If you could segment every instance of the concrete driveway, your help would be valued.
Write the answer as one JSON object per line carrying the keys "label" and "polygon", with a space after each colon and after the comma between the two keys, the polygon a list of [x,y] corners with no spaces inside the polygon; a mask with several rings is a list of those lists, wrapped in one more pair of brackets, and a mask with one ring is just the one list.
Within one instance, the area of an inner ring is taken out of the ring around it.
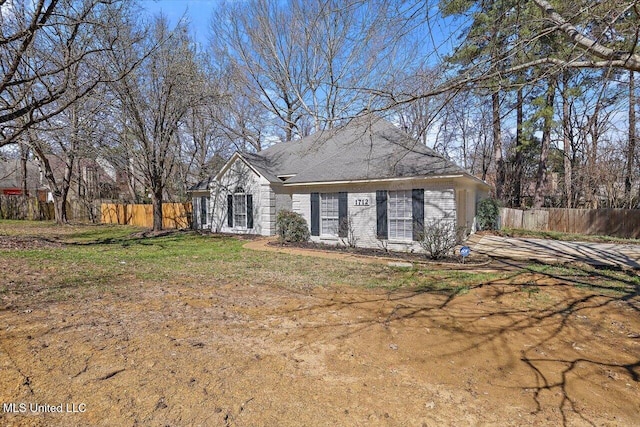
{"label": "concrete driveway", "polygon": [[613,244],[582,242],[569,242],[543,239],[527,238],[512,238],[489,235],[472,235],[469,240],[468,245],[476,252],[498,258],[507,258],[521,260],[532,260],[547,263],[581,262],[596,266],[612,266],[624,268],[640,269],[640,245],[624,244]]}

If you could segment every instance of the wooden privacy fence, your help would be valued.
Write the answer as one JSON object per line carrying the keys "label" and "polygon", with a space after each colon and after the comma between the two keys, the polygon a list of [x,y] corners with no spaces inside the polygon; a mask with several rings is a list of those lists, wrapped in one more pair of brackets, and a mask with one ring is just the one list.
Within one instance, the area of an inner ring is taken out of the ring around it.
{"label": "wooden privacy fence", "polygon": [[[55,211],[53,202],[44,202],[35,197],[25,197],[17,195],[0,195],[0,218],[4,219],[27,220],[55,220]],[[69,221],[84,222],[98,222],[99,203],[95,201],[67,200],[66,205],[67,218]]]}
{"label": "wooden privacy fence", "polygon": [[603,235],[627,238],[640,238],[640,209],[570,209],[552,208],[524,210],[505,208],[500,208],[501,228],[513,228],[543,231],[553,231],[569,233]]}
{"label": "wooden privacy fence", "polygon": [[55,217],[53,202],[41,202],[35,197],[26,197],[11,195],[0,195],[0,219],[30,220],[53,220]]}
{"label": "wooden privacy fence", "polygon": [[[153,216],[152,205],[148,204],[121,204],[103,203],[101,206],[101,222],[105,224],[109,224],[132,225],[149,228],[153,227]],[[163,203],[163,228],[168,229],[177,229],[190,228],[192,221],[192,207],[190,202],[185,203]]]}

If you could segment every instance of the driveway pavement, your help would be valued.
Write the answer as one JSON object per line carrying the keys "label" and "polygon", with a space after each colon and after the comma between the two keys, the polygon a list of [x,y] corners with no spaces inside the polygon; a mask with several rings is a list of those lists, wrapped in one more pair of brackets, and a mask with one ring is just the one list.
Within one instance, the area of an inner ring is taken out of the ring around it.
{"label": "driveway pavement", "polygon": [[571,242],[530,238],[512,238],[489,235],[473,235],[470,239],[468,245],[476,252],[498,258],[507,258],[521,260],[534,260],[547,263],[581,262],[597,266],[613,266],[625,268],[640,269],[640,245],[579,242]]}

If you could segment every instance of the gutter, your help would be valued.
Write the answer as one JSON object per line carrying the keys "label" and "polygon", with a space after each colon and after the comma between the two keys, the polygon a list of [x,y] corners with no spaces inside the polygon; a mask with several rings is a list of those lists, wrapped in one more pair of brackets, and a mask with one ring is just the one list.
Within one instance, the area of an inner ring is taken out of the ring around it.
{"label": "gutter", "polygon": [[423,176],[401,177],[397,178],[389,178],[369,179],[353,180],[331,181],[315,181],[299,183],[289,183],[283,182],[282,187],[294,187],[316,185],[340,185],[351,184],[374,183],[380,183],[404,181],[416,180],[433,179],[441,180],[444,179],[452,179],[465,177],[465,175],[459,174],[457,175],[452,175],[430,176],[427,177]]}

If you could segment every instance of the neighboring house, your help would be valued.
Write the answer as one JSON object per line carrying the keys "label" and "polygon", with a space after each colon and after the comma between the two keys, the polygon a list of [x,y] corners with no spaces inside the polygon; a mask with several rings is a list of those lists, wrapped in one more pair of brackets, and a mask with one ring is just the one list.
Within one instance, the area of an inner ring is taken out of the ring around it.
{"label": "neighboring house", "polygon": [[[120,191],[117,185],[117,170],[106,160],[102,158],[95,159],[87,158],[76,158],[73,167],[73,171],[69,191],[67,198],[68,201],[80,200],[86,202],[103,199],[115,199],[120,198]],[[61,184],[64,178],[66,163],[62,158],[55,156],[50,156],[49,161],[52,171],[57,183]],[[44,181],[44,185],[48,186],[48,182]],[[53,201],[52,195],[48,201]]]}
{"label": "neighboring house", "polygon": [[[11,196],[23,196],[24,181],[22,165],[20,159],[12,159],[8,160],[0,160],[0,195]],[[38,197],[40,201],[46,201],[48,192],[47,188],[43,183],[43,176],[37,163],[28,160],[26,166],[27,177],[26,178],[27,196],[34,197]]]}
{"label": "neighboring house", "polygon": [[[445,219],[474,230],[477,200],[488,196],[489,185],[471,175],[433,150],[418,142],[392,124],[380,118],[360,117],[339,128],[318,133],[297,141],[276,144],[258,153],[235,153],[213,180],[193,192],[195,211],[203,210],[195,226],[221,232],[272,235],[276,234],[276,214],[284,208],[301,214],[307,221],[313,241],[334,244],[345,244],[347,239],[361,247],[386,247],[393,250],[421,250],[416,240],[425,224],[434,219]],[[207,195],[211,196],[206,210],[202,205]]]}

